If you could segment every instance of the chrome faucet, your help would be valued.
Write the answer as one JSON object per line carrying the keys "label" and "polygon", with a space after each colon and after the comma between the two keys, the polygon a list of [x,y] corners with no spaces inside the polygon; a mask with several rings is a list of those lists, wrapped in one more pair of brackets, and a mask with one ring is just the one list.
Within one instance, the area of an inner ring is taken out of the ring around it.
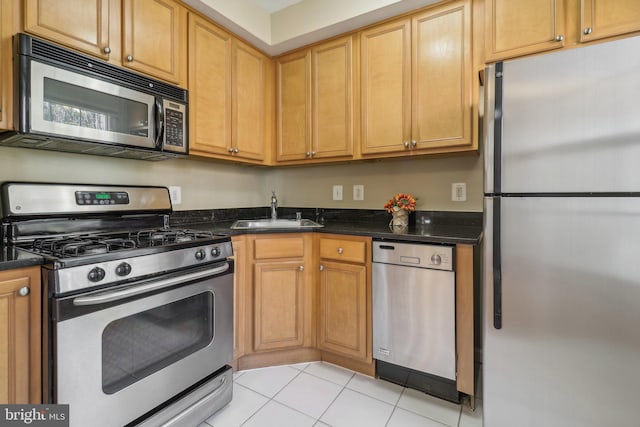
{"label": "chrome faucet", "polygon": [[277,219],[277,205],[278,203],[275,191],[272,191],[271,202],[271,219],[273,220]]}

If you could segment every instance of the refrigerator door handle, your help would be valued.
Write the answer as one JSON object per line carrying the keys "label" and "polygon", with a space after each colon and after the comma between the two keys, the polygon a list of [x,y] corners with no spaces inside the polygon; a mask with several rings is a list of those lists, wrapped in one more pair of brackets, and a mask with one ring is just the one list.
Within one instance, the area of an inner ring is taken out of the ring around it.
{"label": "refrigerator door handle", "polygon": [[501,198],[496,196],[493,200],[493,222],[492,226],[493,230],[493,249],[492,247],[493,257],[493,325],[495,329],[502,329],[502,289],[501,266],[501,231],[500,227],[501,219]]}
{"label": "refrigerator door handle", "polygon": [[484,190],[485,194],[499,194],[501,190],[502,130],[503,74],[503,63],[501,62],[488,66],[485,70],[483,133],[485,155],[484,164]]}

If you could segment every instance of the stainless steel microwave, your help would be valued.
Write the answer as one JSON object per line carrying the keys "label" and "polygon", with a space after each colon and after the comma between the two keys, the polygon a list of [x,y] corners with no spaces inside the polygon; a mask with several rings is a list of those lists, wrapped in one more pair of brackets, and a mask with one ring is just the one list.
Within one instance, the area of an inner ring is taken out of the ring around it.
{"label": "stainless steel microwave", "polygon": [[14,53],[15,86],[14,91],[15,130],[0,134],[0,145],[82,153],[88,154],[149,160],[161,160],[188,154],[188,94],[186,90],[130,71],[25,34],[17,34],[14,38]]}

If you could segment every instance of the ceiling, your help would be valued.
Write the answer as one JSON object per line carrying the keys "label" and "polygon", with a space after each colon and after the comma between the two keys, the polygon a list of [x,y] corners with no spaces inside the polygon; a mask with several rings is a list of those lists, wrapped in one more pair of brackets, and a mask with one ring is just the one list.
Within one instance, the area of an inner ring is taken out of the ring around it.
{"label": "ceiling", "polygon": [[233,0],[182,0],[187,4],[194,8],[270,55],[278,55],[296,48],[368,25],[378,21],[434,3],[440,0]]}

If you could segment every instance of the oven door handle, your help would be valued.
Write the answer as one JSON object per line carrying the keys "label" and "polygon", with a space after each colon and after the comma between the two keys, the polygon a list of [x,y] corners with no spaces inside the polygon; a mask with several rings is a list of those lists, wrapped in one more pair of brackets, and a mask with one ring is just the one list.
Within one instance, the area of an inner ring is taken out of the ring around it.
{"label": "oven door handle", "polygon": [[73,301],[73,305],[78,306],[96,305],[115,301],[157,290],[173,286],[190,281],[195,280],[202,279],[206,277],[223,273],[230,269],[229,262],[223,265],[213,269],[187,274],[172,278],[160,280],[153,282],[120,290],[102,293],[97,295],[77,297]]}

